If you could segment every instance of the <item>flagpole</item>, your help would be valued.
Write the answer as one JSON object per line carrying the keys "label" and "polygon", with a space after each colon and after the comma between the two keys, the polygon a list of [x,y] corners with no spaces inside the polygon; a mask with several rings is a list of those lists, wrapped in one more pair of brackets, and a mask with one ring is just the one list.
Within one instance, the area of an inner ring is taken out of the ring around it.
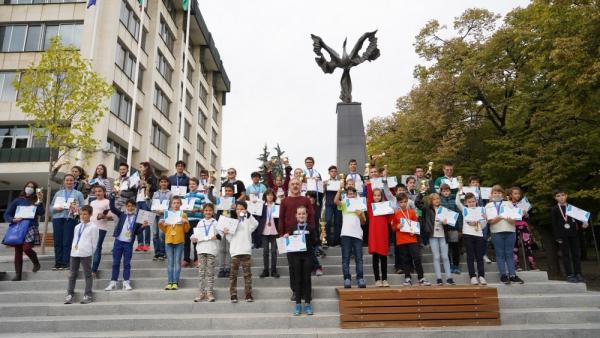
{"label": "flagpole", "polygon": [[99,13],[98,13],[100,9],[99,7],[101,2],[103,1],[97,1],[94,6],[95,7],[93,28],[91,46],[90,51],[90,55],[89,57],[91,61],[92,59],[93,61],[96,38],[98,19]]}
{"label": "flagpole", "polygon": [[132,170],[132,153],[133,149],[134,127],[136,117],[137,95],[138,91],[139,67],[141,56],[141,49],[144,24],[145,12],[144,12],[146,0],[141,0],[141,10],[140,29],[137,41],[137,47],[135,68],[134,85],[134,91],[132,100],[132,104],[130,116],[129,127],[128,145],[127,154],[127,163],[129,167],[129,170]]}
{"label": "flagpole", "polygon": [[182,54],[183,70],[182,76],[181,97],[179,105],[179,111],[181,115],[180,124],[179,150],[177,157],[178,160],[183,160],[183,153],[184,131],[185,120],[184,107],[184,101],[187,97],[186,82],[187,67],[188,65],[186,54],[187,55],[189,47],[189,33],[190,21],[191,3],[188,3],[187,14],[186,30],[185,47]]}

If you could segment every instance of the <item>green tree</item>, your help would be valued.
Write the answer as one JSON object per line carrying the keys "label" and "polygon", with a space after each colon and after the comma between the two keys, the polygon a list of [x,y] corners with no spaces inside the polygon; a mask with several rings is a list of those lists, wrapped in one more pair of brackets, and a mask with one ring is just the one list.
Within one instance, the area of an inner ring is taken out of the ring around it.
{"label": "green tree", "polygon": [[[39,64],[33,64],[22,72],[20,78],[12,83],[19,94],[16,103],[23,113],[32,119],[31,126],[36,137],[46,138],[50,152],[47,183],[46,210],[50,210],[51,188],[50,184],[52,172],[60,167],[59,163],[80,150],[86,157],[95,150],[98,142],[93,136],[94,128],[108,109],[106,103],[112,92],[112,87],[103,80],[99,75],[92,71],[89,61],[83,59],[78,50],[72,47],[62,45],[59,37],[54,37],[47,51],[42,54]],[[47,211],[44,224],[42,253],[44,251],[45,239],[47,232],[49,213]]]}
{"label": "green tree", "polygon": [[273,176],[280,176],[284,177],[284,169],[283,165],[284,161],[284,157],[285,152],[278,143],[273,149],[274,153],[273,156],[268,149],[268,145],[266,143],[263,147],[262,152],[257,159],[261,163],[257,171],[261,174],[261,181],[265,182],[267,175],[267,171],[271,168]]}

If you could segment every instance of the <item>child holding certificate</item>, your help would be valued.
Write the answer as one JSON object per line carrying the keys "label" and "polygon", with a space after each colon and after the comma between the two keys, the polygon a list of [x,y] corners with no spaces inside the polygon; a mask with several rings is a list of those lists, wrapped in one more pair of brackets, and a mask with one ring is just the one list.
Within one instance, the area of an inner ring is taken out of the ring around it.
{"label": "child holding certificate", "polygon": [[520,208],[523,212],[522,220],[515,221],[516,234],[517,238],[513,249],[514,255],[515,267],[517,271],[521,271],[519,264],[519,255],[521,247],[519,244],[519,237],[523,244],[525,256],[528,261],[523,264],[528,264],[530,270],[537,270],[535,259],[533,253],[534,242],[531,236],[528,223],[529,215],[528,213],[531,207],[527,199],[523,197],[522,190],[518,187],[509,188],[509,193],[508,193],[510,201],[515,208]]}
{"label": "child holding certificate", "polygon": [[372,203],[379,203],[383,202],[383,197],[384,193],[382,189],[373,189],[372,194],[368,195],[372,197],[372,201],[367,201],[367,210],[369,222],[368,233],[369,231],[368,242],[368,251],[372,256],[372,261],[376,287],[389,287],[389,284],[387,280],[387,255],[389,248],[389,223],[392,218],[392,214],[374,215]]}
{"label": "child holding certificate", "polygon": [[459,213],[459,217],[454,226],[449,228],[447,240],[450,254],[450,261],[451,271],[456,274],[461,274],[460,265],[460,260],[462,244],[461,242],[462,230],[462,213],[459,211],[455,202],[455,193],[452,193],[451,187],[448,184],[444,183],[440,187],[441,206],[442,206],[452,211]]}
{"label": "child holding certificate", "polygon": [[200,292],[199,296],[194,299],[194,302],[200,302],[204,300],[211,302],[215,302],[214,291],[214,273],[216,258],[219,248],[219,241],[221,237],[217,230],[217,221],[213,218],[214,212],[214,206],[211,204],[205,204],[202,209],[203,219],[198,222],[197,226],[193,229],[194,233],[191,237],[191,242],[196,243],[196,248],[199,258],[199,274],[200,280],[199,284]]}
{"label": "child holding certificate", "polygon": [[109,230],[109,226],[112,225],[113,216],[110,212],[109,200],[105,198],[106,194],[105,186],[100,185],[96,185],[92,187],[92,192],[96,198],[89,203],[93,210],[91,221],[93,223],[97,226],[99,233],[98,242],[94,253],[92,267],[92,275],[95,279],[101,259],[102,253],[102,247],[105,237]]}
{"label": "child holding certificate", "polygon": [[[214,184],[209,189],[208,198],[217,208],[217,221],[221,215],[227,217],[236,218],[235,211],[235,205],[233,202],[229,207],[225,208],[225,203],[221,203],[225,198],[230,200],[235,197],[234,186],[229,183],[224,183],[222,188],[224,195],[220,197],[215,196],[213,193],[214,189]],[[229,278],[230,272],[231,258],[229,248],[229,242],[225,240],[220,241],[219,257],[219,261],[218,263],[219,267],[218,278]]]}
{"label": "child holding certificate", "polygon": [[239,221],[237,227],[233,233],[228,228],[224,228],[223,233],[230,245],[229,250],[231,254],[231,271],[229,276],[230,286],[230,298],[232,303],[238,303],[237,290],[237,279],[238,271],[241,265],[243,272],[245,287],[245,298],[246,302],[253,302],[252,289],[251,257],[252,247],[252,233],[258,227],[258,223],[254,217],[247,212],[247,203],[244,201],[236,201],[236,212]]}
{"label": "child holding certificate", "polygon": [[398,195],[398,203],[399,207],[393,217],[392,224],[392,228],[396,233],[396,244],[399,248],[400,254],[402,258],[403,267],[405,278],[403,285],[408,286],[412,285],[411,271],[414,265],[419,281],[419,285],[424,286],[431,286],[431,283],[425,279],[421,259],[420,248],[417,237],[417,233],[421,230],[416,228],[418,227],[418,219],[415,210],[408,207],[409,197],[405,192]]}
{"label": "child holding certificate", "polygon": [[[340,191],[335,198],[335,203],[341,208],[342,214],[341,247],[342,245],[342,267],[344,278],[344,288],[351,288],[350,260],[350,256],[353,255],[355,260],[358,288],[366,288],[363,272],[363,258],[362,247],[363,231],[361,225],[365,223],[366,219],[363,211],[359,210],[349,211],[345,201],[340,200]],[[347,198],[356,198],[357,194],[356,189],[349,187],[346,191]]]}
{"label": "child holding certificate", "polygon": [[588,223],[583,221],[583,223],[568,215],[567,193],[563,190],[557,189],[554,193],[554,197],[557,203],[551,210],[551,216],[554,236],[562,252],[564,268],[567,276],[567,281],[573,283],[581,283],[585,281],[582,275],[579,241],[577,230],[579,226],[587,229]]}
{"label": "child holding certificate", "polygon": [[90,221],[93,210],[91,206],[83,206],[80,211],[80,216],[81,222],[75,227],[74,236],[71,247],[70,270],[68,280],[68,286],[67,295],[63,304],[72,304],[74,297],[74,291],[77,277],[79,270],[79,266],[82,265],[84,271],[85,281],[85,291],[84,296],[80,303],[83,304],[88,304],[92,302],[92,286],[93,282],[92,273],[92,257],[95,251],[98,240],[98,229],[96,225]]}
{"label": "child holding certificate", "polygon": [[[164,216],[164,211],[168,209],[169,204],[173,194],[171,190],[169,190],[169,178],[163,175],[159,179],[159,190],[153,194],[150,206],[152,211],[160,217]],[[166,257],[165,244],[165,233],[160,230],[157,222],[155,222],[152,229],[153,235],[154,256],[153,261],[164,261]]]}
{"label": "child holding certificate", "polygon": [[433,256],[433,265],[437,281],[437,285],[443,285],[440,263],[440,259],[443,264],[446,277],[446,283],[450,285],[455,285],[450,268],[448,253],[447,237],[448,227],[448,221],[445,219],[437,219],[436,215],[441,203],[440,196],[436,193],[430,194],[428,204],[425,200],[425,194],[429,188],[423,187],[415,202],[418,208],[424,210],[424,222],[421,230],[422,236],[428,238]]}
{"label": "child holding certificate", "polygon": [[185,233],[189,231],[190,226],[186,215],[181,209],[181,197],[177,196],[173,196],[170,205],[170,209],[164,212],[164,218],[159,221],[159,227],[165,234],[165,246],[167,257],[167,263],[168,283],[164,290],[178,290],[182,259]]}
{"label": "child holding certificate", "polygon": [[515,225],[515,221],[507,217],[501,215],[502,208],[513,208],[512,203],[504,200],[504,189],[499,185],[492,186],[491,201],[485,206],[486,218],[488,219],[497,262],[498,270],[501,276],[501,282],[505,284],[517,283],[522,284],[525,282],[516,275],[513,252],[514,244],[516,240]]}
{"label": "child holding certificate", "polygon": [[264,202],[262,214],[259,219],[259,225],[256,231],[262,236],[263,258],[263,271],[260,276],[261,279],[269,276],[269,275],[275,278],[281,277],[277,271],[277,249],[276,240],[278,236],[278,207],[275,203],[276,195],[271,189],[267,189],[262,198]]}
{"label": "child holding certificate", "polygon": [[[470,277],[470,281],[471,285],[488,285],[485,279],[484,262],[484,255],[482,242],[484,241],[483,236],[483,230],[487,224],[483,207],[477,206],[477,198],[473,193],[469,192],[465,194],[466,207],[461,203],[460,194],[456,194],[456,205],[462,210],[463,220],[463,241],[465,245],[467,253],[467,265]],[[475,272],[474,263],[477,262],[477,275]]]}
{"label": "child holding certificate", "polygon": [[[199,186],[199,180],[195,177],[190,177],[188,185],[189,189],[183,200],[187,206],[185,210],[188,217],[188,221],[190,222],[190,231],[186,233],[183,258],[182,267],[192,267],[190,266],[198,267],[198,257],[194,246],[191,245],[191,237],[193,233],[193,230],[203,217],[202,211],[202,207],[206,199],[206,195],[198,190]],[[193,253],[193,264],[192,261],[192,251]]]}

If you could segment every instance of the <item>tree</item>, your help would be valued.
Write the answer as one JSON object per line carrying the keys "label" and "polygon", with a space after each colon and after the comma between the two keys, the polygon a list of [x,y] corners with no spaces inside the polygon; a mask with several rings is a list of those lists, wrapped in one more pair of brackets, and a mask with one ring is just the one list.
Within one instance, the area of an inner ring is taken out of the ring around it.
{"label": "tree", "polygon": [[268,145],[266,143],[264,146],[261,153],[257,159],[261,162],[261,164],[258,169],[258,171],[261,175],[261,180],[263,183],[266,179],[268,169],[271,168],[273,176],[280,176],[284,177],[284,169],[283,164],[285,151],[281,149],[281,148],[278,142],[277,144],[273,149],[275,153],[273,156],[268,149]]}
{"label": "tree", "polygon": [[[93,138],[94,127],[100,120],[108,109],[106,102],[112,93],[112,87],[108,84],[97,74],[91,70],[90,62],[82,58],[78,50],[72,47],[62,45],[59,36],[53,38],[47,51],[42,54],[40,62],[36,65],[32,65],[21,73],[21,77],[12,84],[19,93],[16,104],[26,116],[33,118],[30,125],[33,129],[35,137],[46,138],[50,153],[50,157],[48,165],[48,178],[46,184],[46,210],[50,210],[51,188],[50,184],[52,172],[67,162],[66,158],[75,151],[81,151],[86,157],[95,150],[99,141]],[[49,216],[49,212],[46,213],[43,236],[42,251],[44,253]]]}

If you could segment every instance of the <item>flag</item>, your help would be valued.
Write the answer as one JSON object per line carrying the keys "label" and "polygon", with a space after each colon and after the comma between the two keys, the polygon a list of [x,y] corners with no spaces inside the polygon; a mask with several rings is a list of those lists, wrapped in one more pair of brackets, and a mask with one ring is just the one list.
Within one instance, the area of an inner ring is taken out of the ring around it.
{"label": "flag", "polygon": [[86,8],[90,8],[92,6],[96,5],[96,0],[88,0],[88,3]]}
{"label": "flag", "polygon": [[182,0],[182,6],[184,11],[187,11],[189,7],[189,0]]}

